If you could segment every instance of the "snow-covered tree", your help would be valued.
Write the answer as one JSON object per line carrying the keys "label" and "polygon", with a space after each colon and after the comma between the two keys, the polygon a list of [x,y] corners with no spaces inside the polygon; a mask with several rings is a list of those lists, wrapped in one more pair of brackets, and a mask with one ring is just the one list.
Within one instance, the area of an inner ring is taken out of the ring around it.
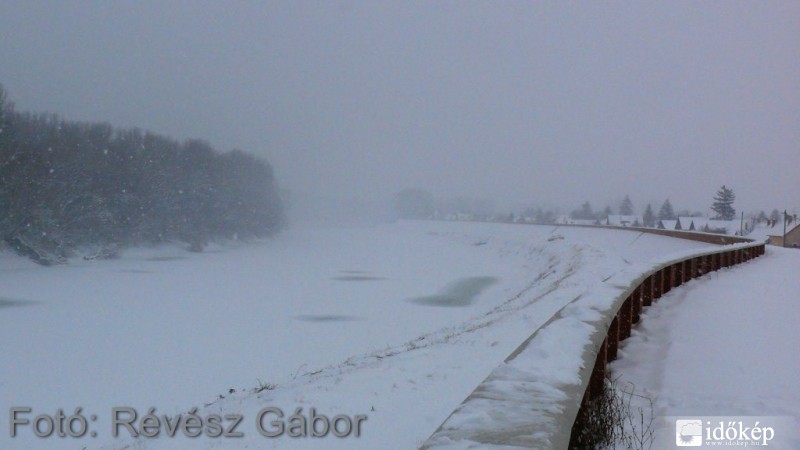
{"label": "snow-covered tree", "polygon": [[632,201],[630,199],[628,195],[627,194],[621,203],[619,210],[620,215],[626,215],[628,216],[633,215],[634,210]]}
{"label": "snow-covered tree", "polygon": [[782,213],[777,209],[773,209],[770,215],[770,220],[772,221],[773,225],[778,223],[781,219],[782,217]]}
{"label": "snow-covered tree", "polygon": [[556,213],[551,210],[544,210],[541,208],[537,208],[534,215],[534,219],[537,224],[550,224],[555,223],[556,217]]}
{"label": "snow-covered tree", "polygon": [[659,212],[658,217],[659,220],[675,220],[676,218],[674,210],[668,198],[662,205]]}
{"label": "snow-covered tree", "polygon": [[267,162],[240,151],[221,153],[202,141],[191,140],[184,143],[138,130],[116,130],[108,124],[65,121],[54,115],[15,112],[0,86],[0,236],[8,247],[45,265],[70,256],[78,249],[102,249],[148,242],[182,241],[199,250],[209,239],[218,238],[266,236],[279,230],[283,223],[283,206],[271,167]]}
{"label": "snow-covered tree", "polygon": [[581,220],[591,220],[596,218],[590,203],[587,201],[582,204],[580,209],[574,211],[570,214],[571,218]]}
{"label": "snow-covered tree", "polygon": [[729,220],[735,219],[736,211],[733,207],[733,204],[735,200],[735,195],[732,189],[728,188],[724,185],[718,190],[711,207],[711,208],[716,214],[716,219]]}
{"label": "snow-covered tree", "polygon": [[644,225],[646,227],[654,227],[655,225],[655,220],[656,218],[654,213],[650,204],[648,203],[645,210],[643,217]]}
{"label": "snow-covered tree", "polygon": [[611,215],[613,215],[613,211],[611,207],[610,206],[606,206],[602,212],[600,214],[598,218],[602,221],[606,220]]}

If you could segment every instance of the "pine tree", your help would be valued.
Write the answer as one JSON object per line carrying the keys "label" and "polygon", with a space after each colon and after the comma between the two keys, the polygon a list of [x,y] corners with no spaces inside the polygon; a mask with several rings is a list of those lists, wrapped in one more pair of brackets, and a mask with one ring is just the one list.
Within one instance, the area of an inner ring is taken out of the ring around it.
{"label": "pine tree", "polygon": [[646,209],[643,216],[644,226],[647,227],[651,227],[655,226],[655,217],[654,213],[650,204],[648,203],[646,207]]}
{"label": "pine tree", "polygon": [[610,215],[613,215],[613,211],[610,206],[606,206],[602,212],[599,218],[599,219],[603,221],[607,220]]}
{"label": "pine tree", "polygon": [[736,210],[732,207],[735,200],[735,195],[732,189],[727,188],[724,184],[717,193],[711,208],[716,214],[716,219],[729,220],[733,220],[736,214]]}
{"label": "pine tree", "polygon": [[574,211],[570,214],[573,219],[586,220],[591,220],[596,218],[590,203],[587,201],[582,204],[580,209]]}
{"label": "pine tree", "polygon": [[181,144],[171,139],[138,130],[115,130],[111,125],[65,121],[54,115],[15,112],[0,85],[0,238],[9,248],[42,264],[51,264],[75,256],[76,252],[99,251],[146,242],[183,241],[199,251],[211,238],[262,237],[279,231],[284,224],[283,206],[271,167],[267,162],[240,151],[221,153],[202,141],[191,140]]}
{"label": "pine tree", "polygon": [[633,215],[633,204],[628,195],[626,195],[621,204],[619,210],[620,215],[624,215],[628,216]]}
{"label": "pine tree", "polygon": [[659,212],[658,217],[659,220],[675,220],[676,218],[673,208],[668,198],[663,204]]}
{"label": "pine tree", "polygon": [[781,220],[782,216],[781,212],[777,209],[773,209],[770,215],[770,218],[773,223],[774,224],[778,223],[779,220]]}

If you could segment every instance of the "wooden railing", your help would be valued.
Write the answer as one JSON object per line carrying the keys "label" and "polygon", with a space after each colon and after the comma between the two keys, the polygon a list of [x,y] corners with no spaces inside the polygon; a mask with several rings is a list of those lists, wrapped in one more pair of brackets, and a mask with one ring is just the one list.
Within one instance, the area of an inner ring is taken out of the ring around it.
{"label": "wooden railing", "polygon": [[672,289],[690,280],[720,269],[748,261],[765,253],[765,243],[758,243],[751,246],[703,254],[668,263],[646,275],[642,281],[619,299],[621,305],[612,319],[602,343],[593,350],[595,363],[590,373],[579,409],[572,421],[573,425],[572,433],[577,433],[583,424],[582,418],[587,414],[590,402],[602,395],[608,368],[608,363],[616,359],[620,341],[630,336],[632,328],[640,319],[642,308],[651,304]]}
{"label": "wooden railing", "polygon": [[[493,386],[503,383],[504,370],[496,370],[465,400],[420,448],[425,449],[440,447],[479,448],[567,448],[575,427],[581,426],[581,419],[591,401],[602,394],[609,362],[616,358],[621,341],[630,336],[632,327],[639,321],[643,309],[674,288],[692,279],[720,269],[748,261],[765,254],[765,243],[729,237],[728,244],[721,248],[693,254],[657,265],[652,269],[633,278],[623,286],[620,294],[603,309],[601,319],[581,322],[594,329],[582,351],[583,364],[578,368],[580,383],[561,386],[562,394],[556,402],[537,398],[538,389],[533,379],[519,382],[517,403],[533,411],[542,411],[543,420],[522,425],[518,423],[505,426],[497,421],[488,420],[485,425],[472,423],[470,431],[461,432],[455,424],[462,423],[464,418],[474,418],[477,410],[489,417],[505,408],[505,404],[492,405],[496,398]],[[576,306],[571,303],[566,306],[541,327],[504,361],[507,366],[532,343],[542,330],[564,318],[566,308]],[[719,237],[707,234],[647,229],[635,230],[707,242],[720,243]],[[508,402],[507,396],[502,392],[503,401]],[[464,407],[472,400],[472,407]]]}

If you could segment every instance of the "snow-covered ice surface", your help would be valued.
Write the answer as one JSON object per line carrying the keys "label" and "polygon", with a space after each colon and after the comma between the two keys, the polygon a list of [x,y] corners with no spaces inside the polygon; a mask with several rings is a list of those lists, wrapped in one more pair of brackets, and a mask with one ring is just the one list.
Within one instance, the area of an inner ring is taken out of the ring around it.
{"label": "snow-covered ice surface", "polygon": [[[482,380],[531,334],[580,293],[621,272],[638,272],[673,255],[710,248],[707,244],[619,230],[466,223],[406,222],[369,227],[328,229],[297,228],[259,244],[213,248],[200,255],[169,247],[131,250],[115,261],[74,262],[65,266],[42,268],[10,254],[0,254],[0,417],[7,425],[10,406],[30,406],[34,415],[82,407],[84,415],[98,415],[89,427],[98,437],[38,439],[24,426],[14,440],[0,432],[1,448],[265,448],[411,448],[420,445]],[[136,407],[141,416],[154,406],[157,414],[175,415],[198,407],[198,415],[242,413],[241,438],[190,438],[111,439],[111,408],[122,406]],[[280,407],[287,415],[314,407],[319,414],[367,414],[360,438],[265,438],[256,431],[257,412],[268,406]]]}
{"label": "snow-covered ice surface", "polygon": [[[621,344],[618,359],[611,364],[612,377],[618,377],[619,386],[635,387],[636,392],[653,400],[655,439],[653,449],[670,449],[675,448],[674,423],[659,423],[659,418],[671,417],[726,416],[734,420],[739,416],[779,417],[772,448],[800,449],[800,336],[797,331],[800,318],[800,251],[767,246],[767,255],[741,265],[714,272],[672,290],[653,305],[644,309],[642,319],[629,338]],[[649,402],[634,398],[634,404],[649,413]],[[761,419],[762,427],[768,421]]]}

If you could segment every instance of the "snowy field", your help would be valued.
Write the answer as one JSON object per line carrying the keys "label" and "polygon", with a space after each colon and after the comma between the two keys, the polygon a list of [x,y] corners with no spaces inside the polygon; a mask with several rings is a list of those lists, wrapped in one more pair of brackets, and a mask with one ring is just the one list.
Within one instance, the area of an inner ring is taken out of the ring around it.
{"label": "snowy field", "polygon": [[[800,338],[797,333],[800,316],[800,251],[767,246],[767,255],[741,265],[715,272],[672,290],[650,307],[644,309],[642,320],[620,347],[619,358],[611,364],[612,377],[619,377],[619,386],[635,386],[637,393],[652,399],[655,418],[675,417],[726,416],[735,421],[752,416],[751,424],[760,417],[762,426],[771,420],[777,422],[772,448],[800,449]],[[662,423],[656,420],[653,424],[657,431],[653,449],[675,449],[674,423]],[[649,413],[649,405],[640,400],[637,404]]]}
{"label": "snowy field", "polygon": [[[8,253],[0,254],[0,356],[4,362],[0,383],[0,418],[8,431],[9,407],[32,407],[29,419],[61,409],[69,416],[78,406],[86,416],[97,415],[88,428],[98,436],[36,438],[28,425],[12,440],[7,431],[0,433],[0,448],[411,448],[419,445],[506,356],[580,291],[586,291],[616,273],[670,259],[670,255],[710,248],[707,244],[625,231],[474,223],[406,222],[361,228],[294,228],[271,240],[249,245],[217,247],[199,255],[171,247],[132,250],[113,261],[75,261],[65,266],[43,268]],[[132,407],[144,416],[154,406],[156,415],[176,416],[197,407],[199,416],[241,414],[244,418],[238,429],[243,438],[167,437],[131,439],[123,427],[117,440],[111,437],[111,412],[113,407]],[[319,415],[367,415],[359,438],[264,437],[256,430],[257,413],[270,405],[282,409],[287,416],[314,407]]]}

